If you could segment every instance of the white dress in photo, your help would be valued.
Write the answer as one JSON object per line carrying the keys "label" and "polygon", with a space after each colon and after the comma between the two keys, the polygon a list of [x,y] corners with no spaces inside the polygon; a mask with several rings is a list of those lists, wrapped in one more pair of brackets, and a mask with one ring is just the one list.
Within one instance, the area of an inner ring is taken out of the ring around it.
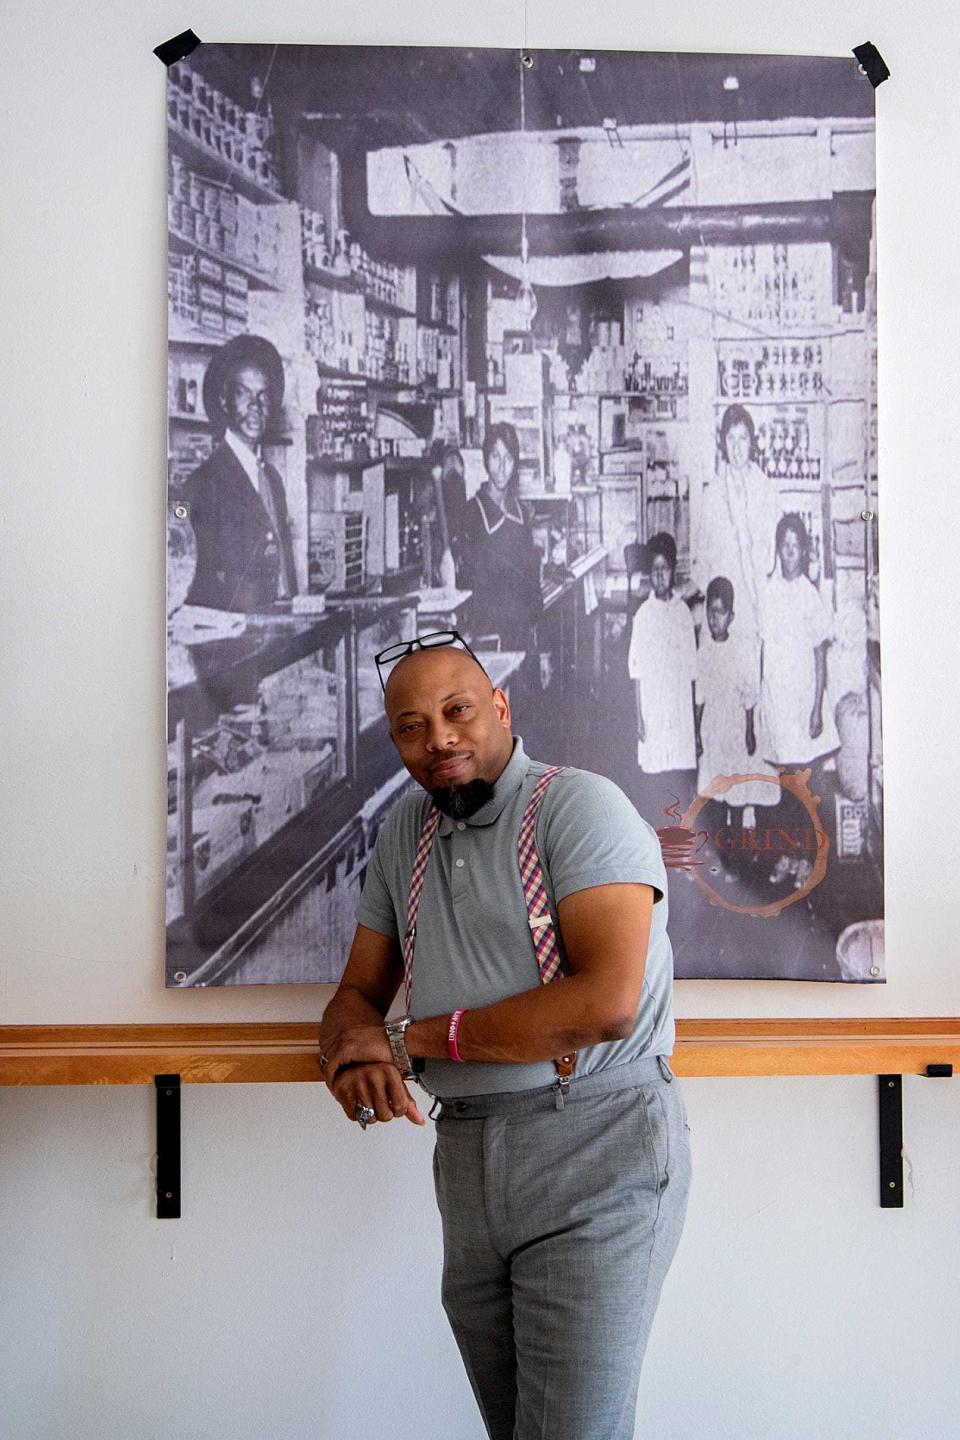
{"label": "white dress in photo", "polygon": [[759,614],[762,591],[774,564],[776,526],[781,514],[781,504],[776,481],[767,477],[753,461],[741,471],[725,462],[703,492],[693,560],[693,579],[704,595],[710,580],[718,576],[726,577],[734,588],[734,612],[743,631],[759,634]]}
{"label": "white dress in photo", "polygon": [[[734,807],[753,805],[777,805],[781,796],[776,772],[762,758],[761,738],[758,733],[759,717],[756,713],[760,695],[760,647],[751,635],[738,631],[736,620],[725,641],[716,641],[705,627],[697,655],[696,701],[704,707],[701,720],[702,753],[698,767],[698,790],[702,795],[712,780],[721,775],[771,775],[771,784],[758,780],[741,782],[716,798],[722,803]],[[754,728],[758,741],[754,754],[749,756],[746,745],[746,712],[754,708]]]}
{"label": "white dress in photo", "polygon": [[696,645],[693,619],[685,602],[676,594],[661,602],[651,593],[638,609],[634,617],[628,657],[628,672],[631,678],[640,681],[642,709],[646,738],[638,741],[638,766],[648,774],[672,770],[693,770],[697,764],[691,687],[696,675]]}
{"label": "white dress in photo", "polygon": [[779,764],[806,763],[836,750],[840,743],[830,703],[824,695],[821,734],[814,739],[810,734],[809,723],[816,692],[815,647],[833,638],[833,618],[824,598],[808,578],[801,574],[791,581],[784,580],[779,567],[764,589],[761,617],[762,636],[761,731],[758,735],[766,759]]}

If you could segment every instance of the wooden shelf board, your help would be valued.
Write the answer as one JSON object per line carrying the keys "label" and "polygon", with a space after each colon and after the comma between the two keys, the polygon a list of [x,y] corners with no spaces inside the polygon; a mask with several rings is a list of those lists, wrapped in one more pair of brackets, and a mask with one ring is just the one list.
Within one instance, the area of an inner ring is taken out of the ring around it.
{"label": "wooden shelf board", "polygon": [[399,319],[412,319],[417,320],[416,312],[408,309],[394,302],[383,300],[368,291],[361,289],[360,293],[364,295],[365,303],[372,308]]}
{"label": "wooden shelf board", "polygon": [[233,270],[242,275],[254,286],[279,294],[283,288],[276,276],[260,270],[245,260],[229,256],[220,250],[187,237],[173,227],[168,225],[168,244],[179,253],[195,253],[208,258],[225,268]]}
{"label": "wooden shelf board", "polygon": [[[185,1083],[249,1083],[319,1081],[317,1024],[288,1023],[76,1026],[0,1026],[0,1085],[151,1084],[156,1073],[179,1073]],[[951,1017],[907,1017],[857,1020],[679,1020],[672,1066],[680,1077],[760,1076],[765,1075],[924,1074],[928,1063],[950,1063],[960,1071],[960,1019]]]}
{"label": "wooden shelf board", "polygon": [[208,147],[168,117],[167,126],[168,141],[170,148],[183,156],[203,178],[237,191],[256,204],[274,204],[284,202],[286,197],[250,176],[235,163]]}
{"label": "wooden shelf board", "polygon": [[305,280],[354,294],[364,294],[350,272],[342,273],[330,271],[304,261],[303,268],[303,275]]}

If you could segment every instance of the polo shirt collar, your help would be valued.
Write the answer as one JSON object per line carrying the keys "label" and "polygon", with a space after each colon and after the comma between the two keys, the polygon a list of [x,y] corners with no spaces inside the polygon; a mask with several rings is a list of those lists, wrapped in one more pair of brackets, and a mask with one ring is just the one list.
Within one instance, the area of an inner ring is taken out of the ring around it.
{"label": "polo shirt collar", "polygon": [[[471,826],[486,826],[496,821],[510,799],[519,790],[527,773],[528,763],[521,738],[516,735],[511,757],[495,784],[494,796],[471,816],[465,818],[465,823]],[[450,816],[442,815],[438,827],[438,834],[442,836],[450,835],[455,825]]]}

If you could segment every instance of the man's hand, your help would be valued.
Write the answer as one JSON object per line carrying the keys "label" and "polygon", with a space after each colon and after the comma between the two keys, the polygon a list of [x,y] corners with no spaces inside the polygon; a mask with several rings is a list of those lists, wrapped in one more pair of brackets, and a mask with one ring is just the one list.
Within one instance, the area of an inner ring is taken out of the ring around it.
{"label": "man's hand", "polygon": [[332,1093],[338,1072],[345,1066],[363,1063],[394,1063],[388,1039],[383,1025],[361,1025],[348,1025],[336,1033],[324,1044],[323,1053],[324,1058],[323,1069],[324,1078]]}
{"label": "man's hand", "polygon": [[414,1124],[425,1125],[425,1119],[403,1081],[395,1063],[381,1063],[351,1065],[327,1084],[349,1120],[356,1121],[357,1104],[362,1104],[375,1110],[376,1119],[384,1122],[405,1116]]}

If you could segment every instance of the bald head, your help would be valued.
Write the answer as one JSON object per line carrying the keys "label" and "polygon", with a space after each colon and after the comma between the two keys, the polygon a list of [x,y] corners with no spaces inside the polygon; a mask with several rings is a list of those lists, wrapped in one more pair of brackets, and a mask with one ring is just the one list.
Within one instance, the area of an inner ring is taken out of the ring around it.
{"label": "bald head", "polygon": [[493,686],[482,666],[468,653],[452,645],[418,649],[405,656],[391,669],[385,685],[384,705],[389,719],[402,708],[403,699],[436,688],[454,689],[464,685],[484,696],[492,696]]}
{"label": "bald head", "polygon": [[495,782],[511,755],[513,746],[509,702],[503,691],[493,686],[482,665],[468,653],[452,645],[415,650],[394,665],[386,681],[384,702],[392,739],[410,775],[432,794],[477,781]]}

